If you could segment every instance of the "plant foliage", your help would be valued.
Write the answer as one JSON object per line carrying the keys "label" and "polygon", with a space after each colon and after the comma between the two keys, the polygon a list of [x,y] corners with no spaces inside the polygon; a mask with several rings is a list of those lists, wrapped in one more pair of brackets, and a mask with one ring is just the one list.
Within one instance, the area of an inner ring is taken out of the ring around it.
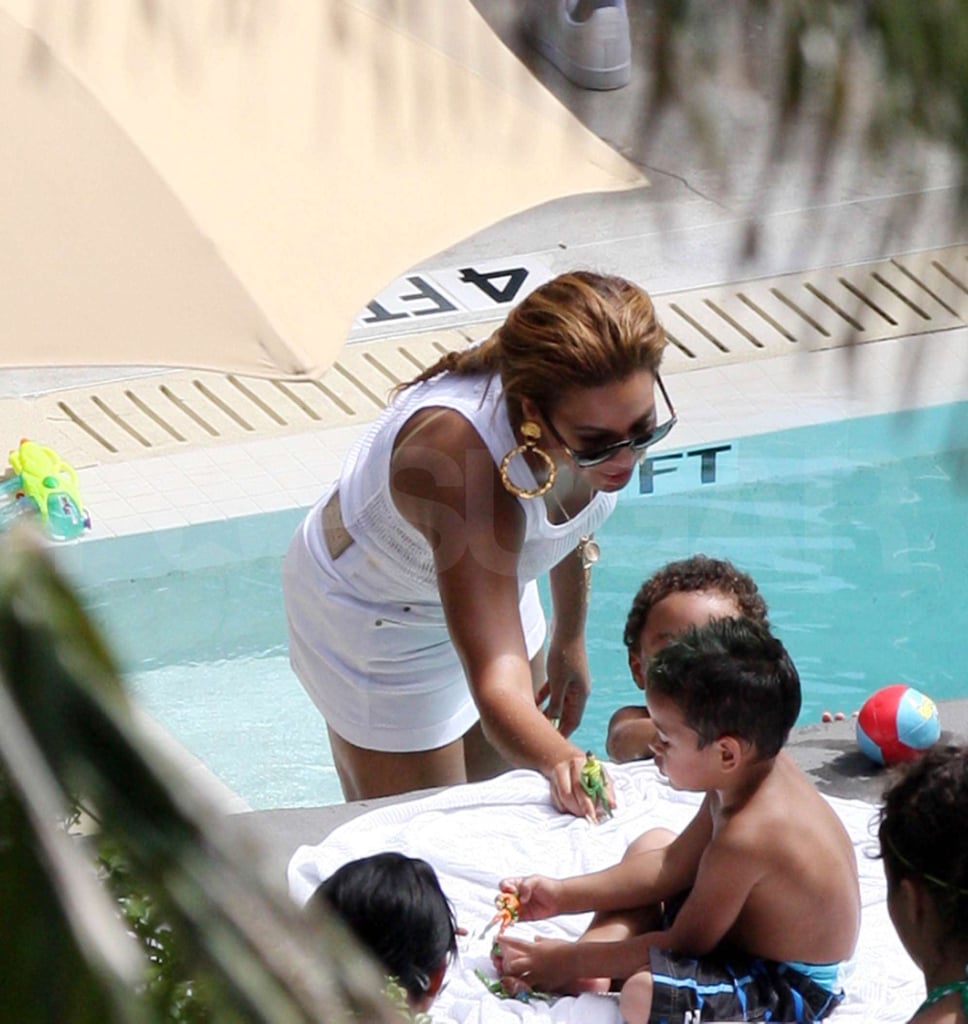
{"label": "plant foliage", "polygon": [[[259,845],[236,828],[227,829],[222,813],[202,795],[178,783],[171,765],[141,734],[111,658],[71,590],[27,530],[0,537],[0,921],[0,983],[6,1013],[19,1022],[264,1021],[285,1022],[398,1021],[382,993],[383,979],[338,921],[308,921],[265,873]],[[101,829],[97,843],[71,836],[63,825],[76,798]],[[102,850],[99,877],[95,850]]]}
{"label": "plant foliage", "polygon": [[900,162],[915,174],[924,173],[933,146],[949,152],[956,162],[961,214],[968,209],[968,21],[968,6],[961,0],[913,3],[908,0],[739,0],[714,4],[705,0],[656,0],[649,4],[651,51],[642,58],[651,72],[651,91],[641,135],[645,138],[665,112],[684,111],[703,139],[724,154],[735,139],[737,112],[725,106],[723,85],[766,99],[756,129],[770,138],[768,170],[800,139],[800,130],[808,123],[814,140],[813,164],[816,183],[821,184],[833,154],[847,143],[875,161]]}

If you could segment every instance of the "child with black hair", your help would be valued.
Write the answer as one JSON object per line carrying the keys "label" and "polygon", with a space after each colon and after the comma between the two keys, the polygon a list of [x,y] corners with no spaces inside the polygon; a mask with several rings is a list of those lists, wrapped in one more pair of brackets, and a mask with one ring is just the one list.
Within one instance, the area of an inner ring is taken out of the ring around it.
{"label": "child with black hair", "polygon": [[321,903],[334,910],[359,940],[406,991],[410,1009],[419,1012],[427,1011],[440,989],[448,964],[457,952],[457,928],[453,911],[432,868],[427,862],[395,852],[385,852],[348,862],[318,886],[306,905],[307,913],[318,913]]}
{"label": "child with black hair", "polygon": [[502,888],[519,896],[519,920],[535,920],[565,913],[596,911],[591,925],[577,943],[547,940],[531,943],[506,935],[499,939],[500,970],[543,991],[605,991],[621,986],[620,1009],[627,1024],[681,1020],[774,1020],[810,1022],[827,1016],[840,1002],[839,966],[853,954],[859,930],[860,900],[856,858],[850,838],[834,811],[782,748],[800,710],[799,675],[782,645],[762,624],[727,617],[688,631],[663,649],[650,663],[645,688],[656,731],[655,762],[674,788],[706,794],[697,814],[679,836],[654,828],[632,843],[620,863],[602,871],[560,880],[537,875],[503,880]]}
{"label": "child with black hair", "polygon": [[[644,691],[648,661],[673,639],[691,627],[704,625],[712,619],[743,617],[767,626],[767,606],[753,579],[728,561],[697,555],[669,563],[657,571],[642,584],[634,598],[626,622],[623,639],[627,649],[630,672],[638,688]],[[622,762],[651,758],[656,732],[647,705],[640,703],[619,708],[610,718],[605,748],[613,761]]]}
{"label": "child with black hair", "polygon": [[880,817],[879,840],[888,887],[888,909],[901,941],[925,977],[927,997],[912,1019],[912,1024],[964,1024],[968,1019],[968,847],[965,841],[965,823],[968,818],[968,746],[936,746],[914,762],[900,769],[886,791]]}

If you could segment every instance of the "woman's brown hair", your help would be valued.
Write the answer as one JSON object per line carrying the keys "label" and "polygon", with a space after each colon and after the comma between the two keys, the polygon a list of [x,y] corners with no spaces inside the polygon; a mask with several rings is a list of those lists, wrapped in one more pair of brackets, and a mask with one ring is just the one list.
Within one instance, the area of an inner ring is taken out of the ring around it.
{"label": "woman's brown hair", "polygon": [[576,387],[595,387],[621,380],[642,369],[656,374],[667,339],[647,292],[623,278],[581,271],[562,274],[539,287],[511,311],[503,325],[484,342],[467,350],[448,353],[401,388],[412,386],[445,371],[460,375],[499,373],[505,394],[515,410],[526,396],[543,409],[552,410],[562,393]]}

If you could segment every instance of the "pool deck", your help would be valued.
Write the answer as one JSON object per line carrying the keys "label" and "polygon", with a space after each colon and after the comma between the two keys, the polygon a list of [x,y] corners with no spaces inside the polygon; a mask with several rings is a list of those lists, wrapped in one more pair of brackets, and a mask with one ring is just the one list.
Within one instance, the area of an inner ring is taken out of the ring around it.
{"label": "pool deck", "polygon": [[[624,275],[645,285],[690,343],[672,350],[665,373],[680,416],[674,447],[794,426],[968,399],[968,227],[957,215],[957,164],[946,153],[925,148],[921,172],[866,159],[848,145],[831,158],[822,184],[814,178],[808,131],[769,181],[763,177],[762,99],[734,85],[729,110],[734,144],[727,173],[711,164],[706,151],[687,133],[683,115],[671,114],[647,140],[638,129],[649,75],[636,64],[631,85],[614,93],[589,93],[575,88],[522,44],[512,0],[475,0],[475,5],[554,92],[600,134],[644,167],[650,188],[556,201],[508,220],[429,258],[414,271],[428,274],[457,265],[515,261],[553,274],[578,265]],[[308,507],[335,474],[347,449],[378,411],[378,404],[353,406],[350,415],[313,411],[314,422],[282,424],[261,412],[233,434],[239,413],[216,440],[194,437],[127,407],[111,413],[112,403],[134,395],[141,410],[148,390],[218,390],[224,382],[144,368],[0,371],[0,436],[9,447],[24,434],[47,442],[77,466],[95,524],[91,536],[59,551],[67,566],[78,566],[94,551],[103,562],[108,541],[152,534],[159,544],[177,527],[202,523],[230,524],[252,514]],[[818,291],[856,275],[889,291],[873,299],[862,284],[858,307],[870,321],[863,345],[840,345],[821,322],[832,308],[826,299],[798,312],[797,338],[787,345],[728,345],[679,310],[697,309],[754,289],[774,298],[788,286]],[[884,779],[856,750],[852,721],[806,726],[795,733],[788,748],[823,793],[878,800]],[[372,355],[402,348],[422,353],[460,345],[489,331],[495,316],[468,311],[434,319],[429,330],[356,325],[346,352]],[[237,816],[266,839],[273,859],[281,865],[298,844],[317,842],[340,824],[386,801],[369,801],[318,808],[252,812]],[[968,737],[968,699],[941,705],[944,733]],[[648,14],[631,4],[635,53],[647,52]],[[99,422],[75,416],[75,409],[93,404],[109,413]],[[333,373],[322,381],[340,396],[348,374]],[[106,447],[94,438],[116,428],[123,439]],[[758,247],[744,251],[754,217]],[[911,280],[919,299],[897,298]],[[803,342],[802,335],[818,326],[815,342]]]}

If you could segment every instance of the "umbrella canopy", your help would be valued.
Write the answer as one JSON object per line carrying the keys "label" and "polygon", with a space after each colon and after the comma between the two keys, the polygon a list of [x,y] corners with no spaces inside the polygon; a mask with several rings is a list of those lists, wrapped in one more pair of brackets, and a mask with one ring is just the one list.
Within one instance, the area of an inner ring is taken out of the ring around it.
{"label": "umbrella canopy", "polygon": [[637,171],[579,124],[504,47],[467,0],[151,0],[0,0],[0,232],[0,363],[7,366],[148,365],[195,367],[257,375],[316,376],[335,361],[355,314],[392,278],[426,257],[495,220],[560,195],[643,184]]}

